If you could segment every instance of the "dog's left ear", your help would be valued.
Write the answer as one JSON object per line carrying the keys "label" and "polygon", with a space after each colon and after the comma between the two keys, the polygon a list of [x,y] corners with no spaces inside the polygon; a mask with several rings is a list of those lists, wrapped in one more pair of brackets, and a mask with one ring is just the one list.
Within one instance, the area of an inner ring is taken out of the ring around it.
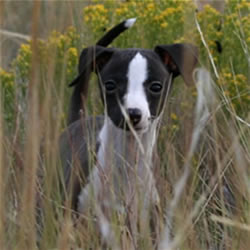
{"label": "dog's left ear", "polygon": [[83,49],[80,57],[79,64],[78,68],[79,72],[78,76],[71,82],[69,86],[74,88],[71,98],[71,101],[69,113],[68,124],[70,124],[79,119],[80,119],[80,109],[84,114],[85,108],[85,103],[87,99],[88,92],[88,88],[90,77],[92,72],[97,72],[103,68],[112,56],[115,51],[115,49],[103,47],[98,45]]}
{"label": "dog's left ear", "polygon": [[181,43],[177,44],[165,45],[160,45],[156,46],[154,50],[160,57],[163,63],[168,70],[172,73],[173,73],[173,77],[180,75],[182,76],[184,80],[187,85],[190,85],[194,83],[193,75],[193,71],[198,61],[198,51],[197,47],[191,44],[185,43]]}

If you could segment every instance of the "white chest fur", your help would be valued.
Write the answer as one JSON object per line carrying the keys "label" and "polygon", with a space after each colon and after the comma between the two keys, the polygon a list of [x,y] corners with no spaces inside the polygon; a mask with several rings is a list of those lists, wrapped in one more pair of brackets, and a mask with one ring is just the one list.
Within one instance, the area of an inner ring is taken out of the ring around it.
{"label": "white chest fur", "polygon": [[154,121],[147,131],[142,134],[138,134],[137,138],[130,132],[119,129],[113,125],[112,121],[107,116],[100,132],[99,137],[100,146],[97,155],[97,163],[93,171],[90,176],[88,185],[83,189],[79,197],[79,204],[78,208],[79,212],[84,212],[90,204],[91,200],[99,204],[108,208],[114,208],[117,210],[123,209],[130,205],[133,200],[139,200],[146,206],[146,204],[158,202],[158,194],[156,189],[152,171],[152,156],[156,140],[157,126],[157,121]]}

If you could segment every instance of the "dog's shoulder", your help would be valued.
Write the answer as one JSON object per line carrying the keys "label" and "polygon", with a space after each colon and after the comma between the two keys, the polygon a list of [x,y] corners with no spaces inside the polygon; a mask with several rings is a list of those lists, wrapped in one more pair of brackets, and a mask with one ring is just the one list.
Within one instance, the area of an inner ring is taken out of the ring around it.
{"label": "dog's shoulder", "polygon": [[70,143],[72,145],[79,146],[82,144],[87,142],[88,138],[96,139],[100,130],[103,125],[104,121],[104,117],[102,116],[91,116],[86,119],[80,119],[74,122],[67,127],[63,132],[60,137],[59,141],[60,145],[62,145]]}
{"label": "dog's shoulder", "polygon": [[76,169],[80,169],[82,174],[87,177],[92,164],[89,163],[94,161],[96,151],[98,144],[98,135],[100,130],[103,125],[104,121],[104,116],[92,116],[85,119],[80,119],[74,122],[67,127],[63,132],[60,137],[59,142],[59,149],[65,177],[67,180],[71,174],[73,168]]}

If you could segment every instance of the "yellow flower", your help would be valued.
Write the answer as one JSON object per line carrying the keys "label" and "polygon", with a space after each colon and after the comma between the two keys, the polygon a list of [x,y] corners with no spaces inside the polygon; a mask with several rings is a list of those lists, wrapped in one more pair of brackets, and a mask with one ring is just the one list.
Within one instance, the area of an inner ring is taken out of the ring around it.
{"label": "yellow flower", "polygon": [[172,126],[172,130],[176,130],[175,131],[179,129],[179,126],[175,124],[173,125]]}
{"label": "yellow flower", "polygon": [[116,9],[116,11],[115,11],[118,16],[122,16],[127,14],[128,12],[128,8],[126,6],[122,6],[122,7]]}
{"label": "yellow flower", "polygon": [[77,49],[72,47],[70,49],[69,47],[68,53],[72,56],[78,57],[77,56]]}
{"label": "yellow flower", "polygon": [[175,121],[178,119],[176,114],[175,113],[171,113],[171,119]]}
{"label": "yellow flower", "polygon": [[107,13],[107,9],[103,6],[105,5],[99,4],[95,6],[97,8],[95,9],[101,12],[106,13]]}
{"label": "yellow flower", "polygon": [[176,12],[176,9],[171,7],[169,8],[168,8],[163,12],[165,16],[170,15],[171,15]]}
{"label": "yellow flower", "polygon": [[9,72],[4,71],[1,67],[0,70],[0,84],[3,84],[3,86],[8,87],[13,87],[14,85],[14,74]]}
{"label": "yellow flower", "polygon": [[84,21],[87,22],[91,19],[90,18],[89,15],[85,15],[84,17]]}
{"label": "yellow flower", "polygon": [[158,15],[154,17],[154,19],[156,22],[160,21],[161,17],[162,16]]}
{"label": "yellow flower", "polygon": [[245,1],[243,0],[237,7],[242,10],[250,9],[250,2]]}
{"label": "yellow flower", "polygon": [[168,25],[168,23],[166,22],[162,23],[161,22],[161,27],[164,28],[166,28]]}
{"label": "yellow flower", "polygon": [[155,7],[154,3],[150,3],[147,5],[147,9],[150,10],[154,10],[155,8]]}
{"label": "yellow flower", "polygon": [[215,8],[208,4],[206,4],[204,8],[204,11],[208,13],[207,14],[209,13],[210,14],[218,15],[219,13]]}
{"label": "yellow flower", "polygon": [[236,78],[238,79],[236,80],[244,81],[242,82],[247,81],[247,79],[245,75],[241,74],[237,74]]}
{"label": "yellow flower", "polygon": [[22,44],[20,49],[24,52],[29,53],[31,49],[31,48],[30,44]]}

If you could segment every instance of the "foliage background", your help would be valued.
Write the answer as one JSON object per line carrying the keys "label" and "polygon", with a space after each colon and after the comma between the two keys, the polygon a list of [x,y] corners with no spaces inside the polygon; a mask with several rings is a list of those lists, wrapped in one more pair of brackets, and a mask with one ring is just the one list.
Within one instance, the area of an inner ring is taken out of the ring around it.
{"label": "foliage background", "polygon": [[[2,204],[10,212],[4,213],[0,229],[4,244],[11,250],[23,246],[33,249],[36,236],[32,235],[33,245],[26,242],[28,232],[19,232],[18,226],[29,222],[19,218],[34,210],[34,193],[27,193],[26,179],[32,172],[29,189],[34,191],[36,184],[36,172],[39,162],[38,153],[41,141],[45,146],[45,168],[53,172],[58,160],[56,150],[58,137],[66,125],[67,112],[71,90],[67,86],[77,74],[77,63],[82,48],[94,44],[110,27],[127,18],[138,17],[136,25],[130,30],[121,35],[111,46],[123,48],[132,47],[154,48],[156,45],[180,42],[190,42],[196,44],[200,51],[200,65],[209,71],[215,83],[216,95],[218,99],[218,115],[211,125],[215,143],[201,144],[200,150],[193,158],[193,170],[196,174],[204,159],[205,152],[209,151],[214,159],[210,161],[209,170],[203,170],[201,175],[197,174],[190,185],[189,196],[194,202],[199,196],[202,182],[217,174],[219,166],[223,169],[225,163],[223,155],[231,158],[229,177],[225,177],[228,187],[236,193],[237,215],[231,219],[248,226],[246,231],[236,228],[230,249],[247,249],[248,242],[244,235],[249,231],[249,193],[250,133],[249,129],[250,119],[250,75],[249,70],[250,54],[250,4],[247,0],[227,1],[223,14],[207,4],[202,11],[197,12],[193,1],[162,0],[154,1],[138,1],[95,0],[72,2],[65,6],[73,12],[67,17],[60,2],[48,5],[43,3],[27,5],[31,10],[32,18],[31,40],[20,45],[17,55],[8,67],[0,68],[1,108],[1,148],[2,176],[7,176],[2,183],[1,200],[8,200],[7,195],[12,198]],[[194,117],[193,110],[197,93],[195,87],[185,88],[179,78],[174,87],[164,120],[159,140],[159,151],[162,156],[169,152],[168,157],[164,157],[162,165],[170,190],[180,175],[187,150]],[[61,243],[53,238],[58,226],[54,216],[50,214],[47,222],[49,226],[48,232],[44,233],[43,249],[57,242],[59,250]],[[95,80],[92,80],[90,94],[88,101],[89,114],[97,114],[101,112],[102,106],[99,100]],[[176,228],[181,225],[181,220],[178,216],[184,211],[188,214],[194,205],[187,198],[183,202],[177,217]],[[185,249],[201,249],[196,240],[184,241]],[[219,210],[220,197],[210,207]],[[233,155],[236,140],[240,143],[236,145],[240,151],[239,155]],[[48,182],[48,197],[54,180],[52,177]],[[210,240],[206,239],[200,243],[203,248]],[[27,208],[25,198],[33,200]],[[198,30],[195,18],[199,22],[202,34]],[[7,10],[8,5],[3,2],[2,9]],[[222,47],[222,51],[218,51],[218,42]],[[245,240],[235,240],[239,235]],[[220,238],[221,230],[216,237]],[[39,17],[47,21],[43,23]],[[173,171],[169,165],[175,166]],[[49,212],[51,205],[47,204]],[[66,236],[62,234],[61,241]],[[207,209],[207,213],[214,213]],[[6,231],[6,224],[10,224]],[[57,18],[64,21],[60,23]],[[2,190],[7,190],[6,195]],[[215,232],[220,229],[215,227]],[[5,12],[2,16],[7,17]],[[50,13],[48,7],[52,8]]]}
{"label": "foliage background", "polygon": [[[73,79],[77,72],[77,68],[78,58],[82,48],[92,44],[104,34],[105,30],[107,30],[117,23],[127,18],[138,17],[137,25],[131,30],[124,34],[116,40],[112,46],[124,48],[129,47],[138,47],[153,48],[158,44],[164,44],[180,42],[189,42],[197,44],[200,49],[201,62],[210,69],[210,64],[206,48],[202,43],[200,35],[195,25],[194,14],[197,7],[191,2],[185,3],[185,1],[130,1],[126,2],[114,1],[93,1],[93,3],[86,6],[82,11],[82,22],[85,30],[81,33],[73,26],[66,27],[63,33],[56,31],[50,32],[46,40],[39,40],[39,48],[37,52],[39,55],[39,67],[42,72],[47,72],[51,61],[51,52],[56,60],[55,65],[54,84],[64,84],[65,86]],[[223,88],[224,92],[229,99],[237,114],[242,115],[247,115],[250,103],[248,77],[249,79],[249,66],[247,61],[249,56],[250,34],[249,3],[246,1],[229,1],[223,14],[207,4],[202,12],[197,13],[197,17],[206,42],[210,51],[219,73],[219,79],[215,79],[219,87]],[[13,101],[6,101],[10,107],[6,107],[6,118],[14,113],[9,111],[15,102],[14,97],[19,88],[23,95],[26,92],[30,75],[32,54],[31,43],[29,42],[21,45],[15,60],[14,59],[7,71],[1,68],[0,75],[6,94]],[[220,43],[223,49],[223,53],[218,53],[216,42]],[[60,82],[64,71],[65,77],[65,83]],[[11,128],[12,120],[9,124]]]}

